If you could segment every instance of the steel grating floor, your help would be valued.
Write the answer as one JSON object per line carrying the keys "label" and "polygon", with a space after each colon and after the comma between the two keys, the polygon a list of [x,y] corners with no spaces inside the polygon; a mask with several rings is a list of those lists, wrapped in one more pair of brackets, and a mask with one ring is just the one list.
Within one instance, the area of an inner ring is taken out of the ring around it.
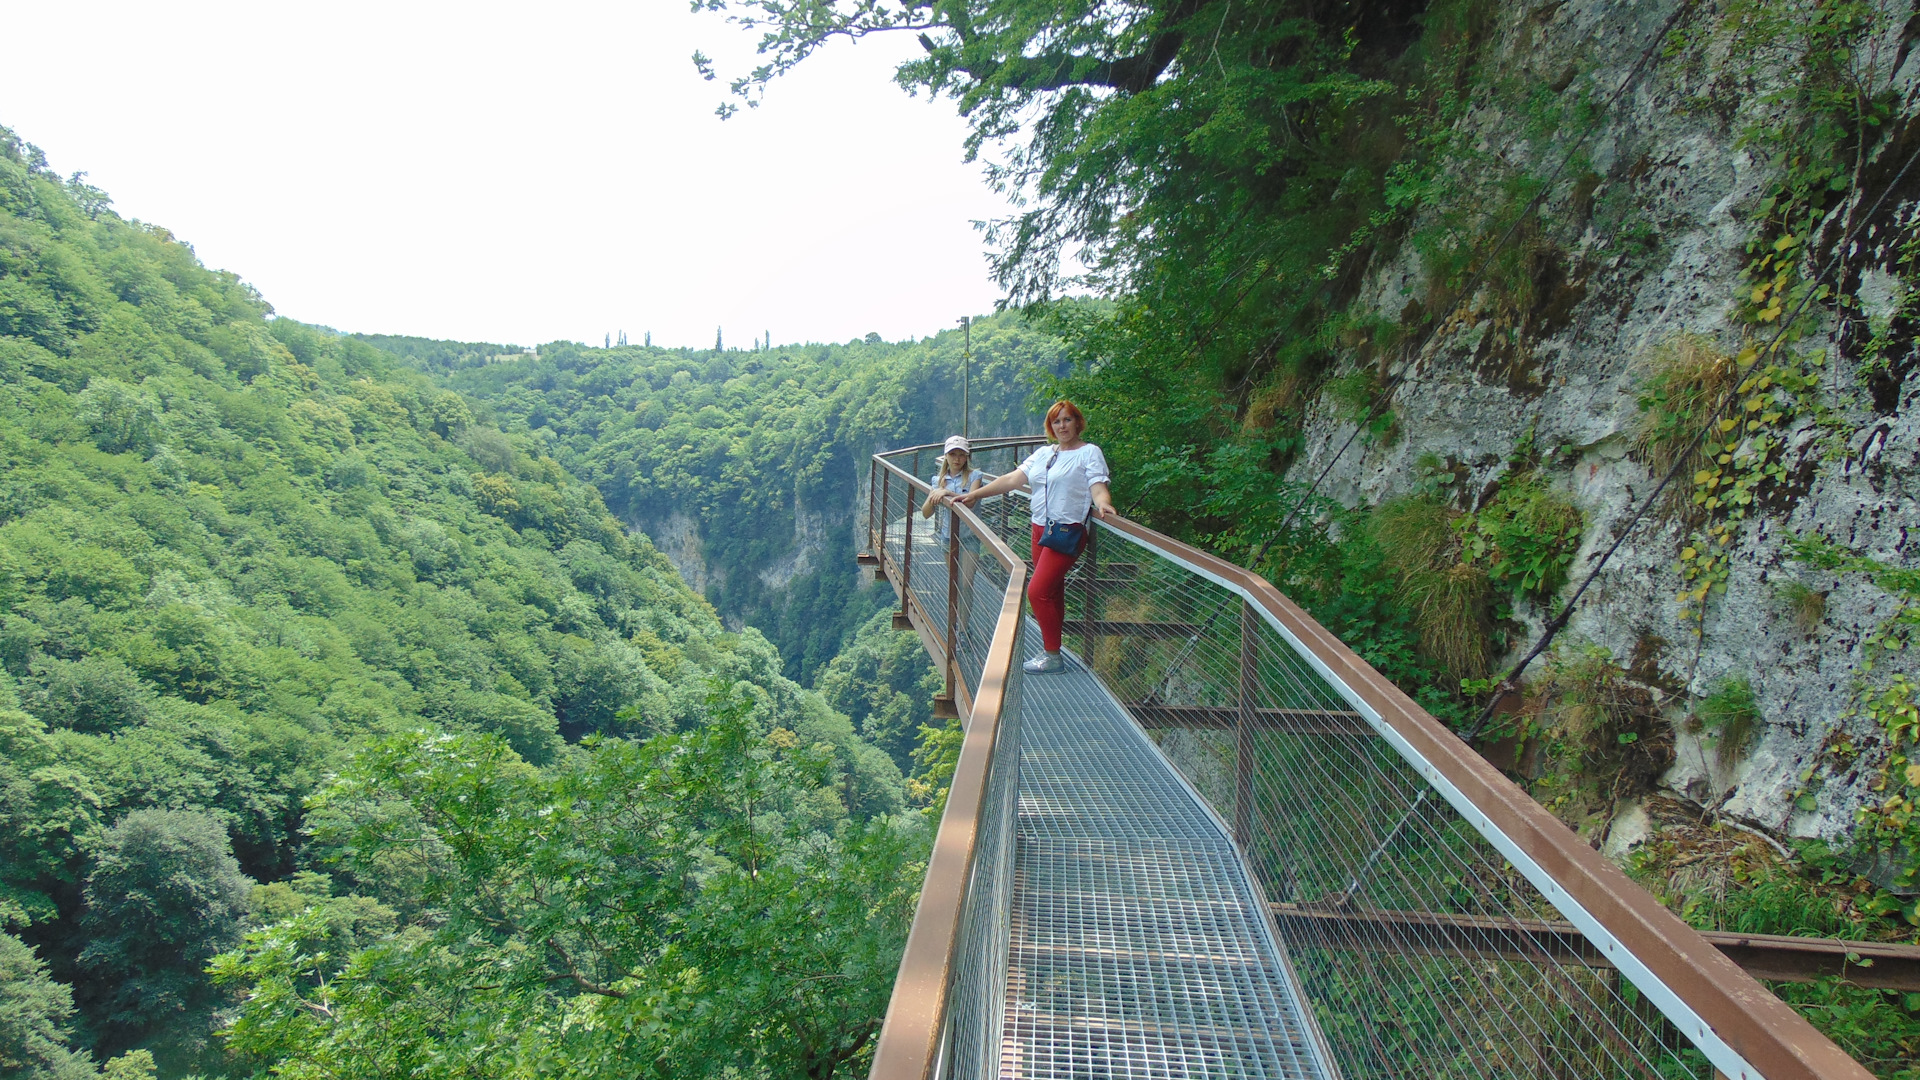
{"label": "steel grating floor", "polygon": [[[1096,678],[1072,662],[1068,670],[1024,679],[1016,870],[1000,1076],[1005,1078],[1252,1077],[1331,1079],[1290,971],[1223,823],[1207,810]],[[1030,656],[1039,649],[1039,630],[1028,621]]]}

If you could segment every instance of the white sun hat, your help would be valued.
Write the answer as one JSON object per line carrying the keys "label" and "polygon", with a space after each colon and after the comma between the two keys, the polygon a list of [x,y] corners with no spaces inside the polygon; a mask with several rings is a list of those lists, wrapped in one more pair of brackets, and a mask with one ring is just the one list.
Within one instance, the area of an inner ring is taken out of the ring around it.
{"label": "white sun hat", "polygon": [[949,453],[957,449],[970,453],[970,445],[967,438],[961,435],[952,435],[945,441],[943,453]]}

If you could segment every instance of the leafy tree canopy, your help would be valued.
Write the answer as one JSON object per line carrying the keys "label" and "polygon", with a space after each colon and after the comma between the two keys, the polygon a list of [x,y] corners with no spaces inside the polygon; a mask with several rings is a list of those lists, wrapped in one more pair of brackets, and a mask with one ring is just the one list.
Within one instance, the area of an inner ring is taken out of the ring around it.
{"label": "leafy tree canopy", "polygon": [[465,1076],[476,1066],[495,1076],[830,1076],[865,1059],[878,1027],[924,865],[925,825],[918,815],[861,821],[851,815],[830,746],[773,723],[756,699],[716,685],[708,726],[646,740],[594,739],[549,771],[528,767],[497,736],[404,734],[367,749],[315,801],[314,828],[318,845],[362,889],[391,897],[414,912],[398,932],[353,953],[323,947],[339,930],[338,901],[323,901],[261,932],[214,965],[219,979],[253,988],[231,1032],[234,1049],[279,1076]]}
{"label": "leafy tree canopy", "polygon": [[11,934],[0,934],[0,1073],[23,1080],[81,1080],[99,1075],[90,1059],[71,1050],[69,1022],[73,1011],[71,990],[49,977],[45,965],[28,946]]}
{"label": "leafy tree canopy", "polygon": [[110,1031],[109,1046],[119,1046],[204,1009],[211,994],[202,972],[210,957],[236,940],[253,883],[240,872],[223,822],[205,812],[149,809],[128,814],[102,837],[85,890],[87,908],[83,921],[89,940],[79,959],[83,965],[99,969],[113,982],[100,1023]]}

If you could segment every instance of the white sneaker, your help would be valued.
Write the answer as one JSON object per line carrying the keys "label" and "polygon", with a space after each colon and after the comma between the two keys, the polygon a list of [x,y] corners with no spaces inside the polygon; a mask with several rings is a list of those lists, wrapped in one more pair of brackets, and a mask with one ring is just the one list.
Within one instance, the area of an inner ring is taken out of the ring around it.
{"label": "white sneaker", "polygon": [[1043,651],[1041,655],[1023,664],[1023,670],[1028,673],[1035,674],[1062,671],[1065,667],[1065,663],[1061,653],[1054,651]]}

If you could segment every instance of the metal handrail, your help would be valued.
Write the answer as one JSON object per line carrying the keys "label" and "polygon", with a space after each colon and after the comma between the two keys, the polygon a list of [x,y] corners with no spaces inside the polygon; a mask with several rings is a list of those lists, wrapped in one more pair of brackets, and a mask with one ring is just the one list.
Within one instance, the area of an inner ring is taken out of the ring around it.
{"label": "metal handrail", "polygon": [[[994,769],[1016,649],[1028,565],[971,508],[953,507],[957,529],[963,524],[1008,572],[1008,581],[976,692],[969,694],[965,735],[889,1005],[876,1046],[872,1077],[924,1080],[933,1076],[946,1027],[951,979],[983,817],[988,808],[988,785]],[[917,494],[931,493],[931,486],[876,455],[872,467],[889,487],[901,482]],[[882,519],[870,549],[885,559]],[[918,499],[908,499],[909,537]],[[935,635],[922,634],[931,652],[935,647]],[[966,693],[965,679],[954,679],[956,691]],[[903,605],[913,595],[902,581]],[[951,663],[950,644],[942,658]]]}

